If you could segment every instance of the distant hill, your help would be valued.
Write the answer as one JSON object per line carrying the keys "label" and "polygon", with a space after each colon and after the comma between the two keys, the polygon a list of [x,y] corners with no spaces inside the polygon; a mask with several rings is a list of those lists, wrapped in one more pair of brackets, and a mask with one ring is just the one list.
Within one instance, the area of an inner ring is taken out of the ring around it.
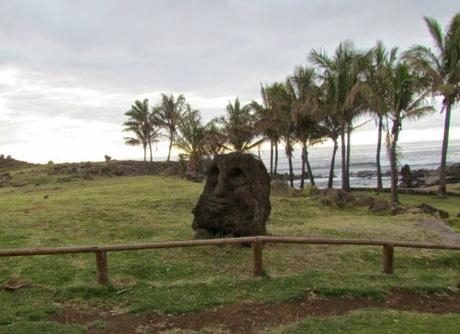
{"label": "distant hill", "polygon": [[0,156],[0,171],[5,171],[14,170],[22,168],[31,166],[35,166],[35,164],[33,164],[23,161],[17,160],[13,158],[10,156],[5,157],[2,153]]}

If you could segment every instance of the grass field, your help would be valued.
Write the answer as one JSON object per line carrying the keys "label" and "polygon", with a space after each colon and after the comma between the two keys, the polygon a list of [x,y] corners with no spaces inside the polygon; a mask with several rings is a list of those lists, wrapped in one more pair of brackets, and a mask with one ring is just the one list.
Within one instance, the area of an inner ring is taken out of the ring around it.
{"label": "grass field", "polygon": [[[393,288],[403,288],[428,293],[460,287],[460,252],[396,249],[395,275],[381,274],[381,249],[377,247],[333,246],[269,245],[264,252],[265,278],[257,280],[250,279],[251,251],[247,248],[234,246],[118,252],[109,254],[109,275],[112,285],[107,288],[96,286],[94,254],[0,258],[0,283],[12,279],[31,282],[32,287],[12,292],[0,291],[0,333],[81,333],[85,328],[78,325],[62,325],[49,320],[49,316],[71,305],[83,309],[97,308],[136,313],[156,311],[173,314],[195,312],[218,305],[248,302],[272,303],[300,298],[313,289],[317,294],[325,296],[368,296],[377,299]],[[59,184],[51,177],[42,176],[40,183],[31,178],[26,186],[0,188],[0,248],[112,244],[192,239],[192,209],[202,189],[202,184],[190,183],[176,177],[166,178],[153,176],[105,178]],[[427,217],[420,215],[369,215],[365,208],[336,209],[320,206],[316,200],[303,196],[272,196],[272,216],[267,226],[269,233],[275,235],[394,239],[436,242],[442,241],[435,231],[426,231],[418,223]],[[340,332],[344,327],[367,333],[365,328],[355,327],[364,321],[371,329],[376,325],[390,332],[396,320],[426,329],[435,328],[439,322],[446,326],[460,326],[460,315],[444,315],[445,321],[430,315],[384,312],[371,310],[323,319],[312,318],[280,330],[295,333],[307,330],[314,332]],[[419,196],[402,196],[403,203],[428,202],[453,214],[460,210],[460,197],[441,200]]]}

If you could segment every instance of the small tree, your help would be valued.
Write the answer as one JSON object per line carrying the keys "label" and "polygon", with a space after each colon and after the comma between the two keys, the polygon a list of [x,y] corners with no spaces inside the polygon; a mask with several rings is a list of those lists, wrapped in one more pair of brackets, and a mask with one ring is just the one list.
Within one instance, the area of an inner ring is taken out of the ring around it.
{"label": "small tree", "polygon": [[172,146],[173,146],[178,126],[182,120],[186,111],[187,107],[186,98],[182,95],[180,95],[176,98],[172,95],[161,94],[161,103],[153,109],[153,115],[156,124],[163,128],[167,130],[167,134],[169,141],[169,146],[167,160],[168,162],[170,159]]}
{"label": "small tree", "polygon": [[424,17],[425,22],[435,45],[435,51],[421,45],[413,46],[404,54],[413,67],[420,71],[422,77],[429,78],[432,94],[437,95],[442,97],[442,109],[445,113],[444,130],[442,145],[440,169],[440,180],[438,194],[441,198],[446,196],[446,167],[451,113],[452,107],[460,98],[460,13],[457,13],[452,19],[444,34],[439,23],[432,18]]}
{"label": "small tree", "polygon": [[233,103],[230,101],[226,108],[227,115],[219,119],[219,122],[222,126],[222,131],[226,138],[227,143],[229,143],[234,150],[238,152],[245,152],[257,146],[262,140],[255,141],[257,134],[255,124],[255,117],[251,110],[250,105],[241,106],[239,99],[237,97]]}
{"label": "small tree", "polygon": [[391,129],[387,126],[387,144],[390,161],[391,175],[391,204],[394,209],[399,203],[398,188],[397,144],[404,119],[416,119],[421,117],[427,113],[433,111],[433,107],[426,104],[426,98],[428,94],[423,79],[414,73],[406,62],[401,62],[393,66],[389,66],[387,72],[387,77],[386,79],[389,99],[388,100],[388,110],[387,117],[391,122]]}
{"label": "small tree", "polygon": [[193,110],[188,104],[181,120],[178,124],[177,129],[178,131],[174,145],[188,156],[188,171],[194,173],[199,171],[202,158],[206,153],[207,131],[206,127],[202,124],[200,115],[198,110]]}

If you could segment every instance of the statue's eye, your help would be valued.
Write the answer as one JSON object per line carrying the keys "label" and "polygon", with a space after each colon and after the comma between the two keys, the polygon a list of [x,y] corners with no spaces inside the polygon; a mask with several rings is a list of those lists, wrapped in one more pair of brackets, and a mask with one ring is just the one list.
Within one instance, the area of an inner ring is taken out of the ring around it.
{"label": "statue's eye", "polygon": [[213,167],[209,170],[208,174],[208,178],[210,181],[214,181],[217,182],[219,174],[219,169],[217,167]]}
{"label": "statue's eye", "polygon": [[229,172],[229,176],[232,178],[235,178],[244,177],[245,175],[244,171],[239,168],[234,168]]}

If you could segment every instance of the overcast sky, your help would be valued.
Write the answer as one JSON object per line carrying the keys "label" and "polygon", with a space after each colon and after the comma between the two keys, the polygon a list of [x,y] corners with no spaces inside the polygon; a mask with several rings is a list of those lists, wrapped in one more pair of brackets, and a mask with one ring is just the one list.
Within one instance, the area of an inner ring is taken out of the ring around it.
{"label": "overcast sky", "polygon": [[[460,1],[408,1],[229,1],[208,0],[196,1],[94,1],[0,0],[0,152],[21,159],[35,162],[101,160],[106,153],[116,158],[140,158],[142,149],[124,146],[122,129],[123,114],[135,99],[149,98],[153,104],[161,93],[183,93],[194,107],[200,109],[205,121],[223,113],[228,100],[239,96],[244,102],[258,98],[260,82],[283,80],[299,64],[304,65],[310,49],[327,48],[331,53],[341,40],[352,39],[359,48],[371,48],[379,38],[389,47],[398,46],[403,49],[413,44],[432,44],[422,19],[423,15],[434,17],[445,27],[453,15],[460,10]],[[402,141],[427,140],[441,140],[442,117],[436,114],[416,124],[407,124],[402,135]],[[354,141],[373,142],[375,136],[370,124],[356,133]],[[455,112],[452,127],[452,138],[460,139],[460,112]],[[156,155],[163,155],[166,145],[160,144]]]}

